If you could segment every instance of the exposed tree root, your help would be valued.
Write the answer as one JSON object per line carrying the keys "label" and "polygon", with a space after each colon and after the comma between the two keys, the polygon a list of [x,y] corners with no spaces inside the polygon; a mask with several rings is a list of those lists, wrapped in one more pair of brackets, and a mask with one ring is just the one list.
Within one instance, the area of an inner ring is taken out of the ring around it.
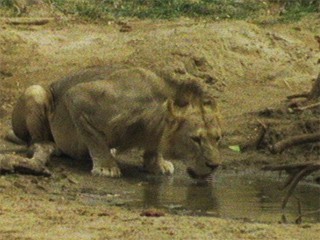
{"label": "exposed tree root", "polygon": [[311,100],[318,99],[320,96],[320,72],[312,87],[311,92],[310,90],[308,99]]}
{"label": "exposed tree root", "polygon": [[296,172],[307,167],[311,167],[315,169],[315,170],[319,170],[320,168],[320,161],[318,162],[309,162],[299,163],[280,165],[273,165],[265,166],[261,169],[267,171],[282,171],[284,170],[289,173]]}
{"label": "exposed tree root", "polygon": [[37,175],[47,176],[51,176],[50,171],[46,168],[46,164],[55,150],[55,147],[53,143],[44,143],[40,144],[34,144],[31,148],[33,154],[32,158],[23,157],[18,155],[12,154],[0,154],[0,173],[19,173]]}
{"label": "exposed tree root", "polygon": [[280,153],[286,149],[290,147],[298,145],[307,143],[311,143],[320,141],[320,132],[316,132],[318,133],[303,134],[287,138],[278,142],[269,148],[272,153]]}
{"label": "exposed tree root", "polygon": [[4,155],[0,155],[0,173],[19,173],[35,175],[50,176],[52,176],[50,172],[44,165],[39,162],[32,159],[22,157],[17,155],[7,154],[2,154]]}
{"label": "exposed tree root", "polygon": [[255,136],[242,146],[241,145],[241,149],[245,151],[248,150],[256,150],[260,148],[261,143],[263,140],[268,128],[268,125],[261,121],[257,119],[257,121],[259,124],[259,126],[257,127]]}
{"label": "exposed tree root", "polygon": [[300,224],[302,221],[302,217],[310,215],[314,215],[315,214],[320,213],[320,209],[316,209],[318,210],[310,211],[306,212],[302,214],[301,212],[297,218],[296,217],[295,223]]}
{"label": "exposed tree root", "polygon": [[294,164],[282,165],[276,165],[266,166],[262,168],[262,170],[269,171],[281,171],[285,170],[289,175],[289,176],[286,182],[283,187],[283,189],[288,188],[287,194],[283,200],[282,205],[283,210],[285,208],[290,197],[293,194],[294,190],[299,182],[305,177],[316,171],[320,171],[320,161],[318,162],[310,162]]}
{"label": "exposed tree root", "polygon": [[296,94],[287,96],[287,99],[304,98],[308,98],[309,97],[309,93],[303,93],[299,94]]}
{"label": "exposed tree root", "polygon": [[308,109],[310,109],[315,108],[320,106],[320,102],[316,102],[318,103],[314,103],[309,105],[298,107],[297,106],[296,110],[301,111]]}
{"label": "exposed tree root", "polygon": [[[319,102],[315,102],[319,99],[320,95],[320,72],[319,74],[312,86],[311,90],[309,91],[310,92],[293,95],[286,97],[290,100],[291,100],[288,105],[289,108],[293,110],[302,111],[307,109],[314,108],[320,106],[320,104]],[[292,100],[296,98],[305,98],[305,100],[299,100],[301,101]]]}

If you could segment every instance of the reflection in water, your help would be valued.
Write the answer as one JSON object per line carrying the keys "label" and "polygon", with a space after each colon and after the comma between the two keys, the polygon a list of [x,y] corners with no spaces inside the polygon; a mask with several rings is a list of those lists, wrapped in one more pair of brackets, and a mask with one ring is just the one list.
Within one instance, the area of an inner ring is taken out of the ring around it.
{"label": "reflection in water", "polygon": [[[279,221],[283,213],[280,206],[284,192],[279,191],[277,187],[281,185],[282,181],[277,182],[275,178],[261,177],[259,178],[252,176],[223,175],[218,177],[216,182],[204,184],[197,184],[188,179],[160,178],[149,179],[142,184],[140,191],[136,191],[135,194],[139,201],[129,203],[130,206],[150,208],[148,207],[164,208],[181,214],[204,215],[209,215],[218,216],[226,218],[247,219],[257,221],[270,221],[274,222]],[[320,192],[319,187],[308,185],[300,185],[294,195],[299,198],[304,212],[320,208]],[[297,204],[293,197],[289,203],[285,212],[287,217],[293,221],[298,215]],[[320,214],[304,218],[304,221],[320,221]]]}
{"label": "reflection in water", "polygon": [[214,189],[211,183],[199,184],[192,183],[184,184],[172,180],[166,179],[168,180],[156,181],[150,181],[143,186],[143,207],[163,207],[171,209],[178,209],[178,208],[186,210],[199,212],[216,211],[218,208],[218,204],[217,199],[214,192]]}
{"label": "reflection in water", "polygon": [[218,197],[217,199],[213,183],[205,183],[203,184],[191,184],[187,187],[187,191],[185,202],[184,200],[184,205],[188,207],[188,209],[195,211],[198,211],[203,213],[208,212],[218,212],[219,206]]}
{"label": "reflection in water", "polygon": [[[285,211],[281,211],[281,204],[282,200],[285,195],[285,191],[277,190],[283,183],[285,178],[279,179],[277,174],[265,174],[261,175],[249,173],[245,173],[237,174],[233,173],[221,172],[212,183],[202,184],[197,184],[182,172],[172,177],[166,177],[152,176],[141,173],[138,168],[132,168],[125,174],[125,177],[120,179],[105,179],[97,177],[92,179],[85,184],[84,189],[93,189],[93,192],[83,191],[86,193],[81,195],[85,202],[91,204],[106,204],[125,205],[131,208],[161,208],[177,214],[213,216],[225,218],[241,219],[265,222],[279,222],[284,212],[289,222],[293,222],[298,216],[297,200],[291,196]],[[302,213],[316,210],[320,208],[320,189],[319,185],[300,182],[293,195],[300,200],[302,207]],[[320,222],[320,213],[303,217],[303,222]],[[103,192],[97,192],[96,186],[100,186]]]}
{"label": "reflection in water", "polygon": [[143,204],[145,207],[152,206],[160,206],[161,204],[161,198],[162,192],[161,194],[161,189],[163,186],[164,185],[160,182],[154,182],[152,183],[146,184],[143,189]]}

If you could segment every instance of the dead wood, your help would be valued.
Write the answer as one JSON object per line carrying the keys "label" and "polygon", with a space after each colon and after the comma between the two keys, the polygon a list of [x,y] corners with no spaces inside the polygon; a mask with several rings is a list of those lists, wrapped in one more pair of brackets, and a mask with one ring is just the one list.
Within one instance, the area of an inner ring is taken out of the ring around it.
{"label": "dead wood", "polygon": [[55,19],[53,18],[9,18],[11,19],[6,19],[5,23],[12,25],[44,25]]}
{"label": "dead wood", "polygon": [[255,150],[259,149],[260,145],[263,140],[268,128],[268,125],[265,123],[257,119],[257,121],[259,124],[259,126],[255,129],[256,131],[255,135],[247,142],[242,146],[241,145],[241,149],[245,151],[246,150],[251,150],[251,149]]}
{"label": "dead wood", "polygon": [[[282,202],[282,210],[286,207],[288,202],[294,191],[299,182],[307,176],[316,171],[320,171],[320,161],[315,162],[310,162],[294,164],[265,166],[261,170],[270,171],[285,171],[289,174],[284,184],[281,188],[281,190],[287,190],[287,191]],[[320,96],[320,74],[319,74],[310,91],[311,92],[292,95],[287,97],[290,101],[288,106],[290,111],[303,111],[307,109],[315,108],[320,106],[319,98]],[[320,131],[315,132],[293,136],[282,140],[276,143],[270,147],[270,151],[275,154],[283,152],[284,150],[293,146],[309,143],[320,142]],[[301,223],[303,214],[301,212],[301,204],[298,199],[298,204],[299,216],[296,220],[296,223]],[[306,98],[302,100],[294,100],[297,98]],[[285,216],[283,216],[283,220],[285,220]],[[320,211],[318,210],[313,212]]]}
{"label": "dead wood", "polygon": [[34,159],[25,158],[17,155],[7,154],[3,154],[1,155],[0,156],[0,173],[19,173],[37,175],[47,176],[51,176],[50,172],[42,163],[38,161],[34,161]]}
{"label": "dead wood", "polygon": [[55,150],[55,145],[49,142],[47,143],[40,143],[34,144],[30,147],[30,151],[34,154],[31,158],[23,157],[18,155],[12,154],[0,154],[0,173],[19,173],[37,175],[47,176],[51,176],[50,171],[46,168],[46,164],[50,159]]}
{"label": "dead wood", "polygon": [[301,216],[305,216],[317,213],[320,213],[320,209],[316,209],[318,210],[310,211],[309,211],[305,213],[300,215]]}
{"label": "dead wood", "polygon": [[[320,96],[320,72],[319,74],[312,86],[311,90],[309,92],[305,93],[298,94],[292,95],[287,97],[287,99],[291,100],[287,106],[293,110],[304,111],[302,110],[313,108],[319,106],[319,103],[314,103]],[[298,100],[300,101],[294,100],[296,98],[305,98],[305,100]]]}
{"label": "dead wood", "polygon": [[298,107],[297,106],[296,110],[301,111],[308,109],[315,108],[320,106],[320,102],[318,102],[316,103],[304,106]]}
{"label": "dead wood", "polygon": [[309,93],[303,93],[299,94],[296,94],[287,96],[287,99],[304,98],[308,98],[309,97]]}
{"label": "dead wood", "polygon": [[320,162],[313,162],[313,161],[311,162],[298,163],[279,165],[271,165],[265,166],[261,169],[267,171],[282,171],[284,170],[288,172],[289,173],[299,171],[304,168],[309,167],[311,167],[317,170],[318,169],[320,169]]}
{"label": "dead wood", "polygon": [[286,195],[284,199],[283,200],[282,205],[282,209],[284,209],[285,208],[290,197],[293,193],[297,185],[302,179],[310,174],[316,170],[310,169],[310,167],[306,167],[306,168],[300,170],[302,171],[297,172],[289,183],[288,186],[288,190]]}
{"label": "dead wood", "polygon": [[310,100],[313,100],[319,98],[320,96],[320,72],[312,87],[311,92],[310,90],[309,95],[308,99]]}
{"label": "dead wood", "polygon": [[320,132],[316,132],[318,133],[303,134],[291,137],[289,137],[286,139],[280,141],[270,147],[270,151],[275,154],[278,153],[280,153],[286,149],[290,147],[302,144],[311,143],[320,141]]}
{"label": "dead wood", "polygon": [[287,194],[283,200],[282,205],[282,209],[284,209],[285,208],[290,197],[293,193],[298,183],[305,177],[316,171],[320,171],[320,161],[318,162],[310,162],[294,164],[282,165],[276,165],[266,166],[262,168],[262,170],[269,171],[281,171],[285,170],[289,175],[289,176],[282,189],[288,188]]}
{"label": "dead wood", "polygon": [[320,213],[320,209],[315,210],[311,211],[308,211],[304,213],[302,213],[302,208],[300,199],[299,199],[296,197],[295,197],[297,201],[298,205],[298,214],[299,214],[297,218],[295,219],[295,223],[297,224],[301,224],[302,222],[302,217],[315,214]]}

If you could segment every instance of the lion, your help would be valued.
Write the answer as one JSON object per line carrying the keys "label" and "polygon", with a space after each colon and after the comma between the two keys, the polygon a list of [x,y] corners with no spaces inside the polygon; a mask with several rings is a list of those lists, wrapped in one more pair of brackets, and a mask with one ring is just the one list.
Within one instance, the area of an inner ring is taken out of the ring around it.
{"label": "lion", "polygon": [[[15,136],[32,146],[36,146],[37,151],[43,147],[54,145],[56,149],[74,159],[91,158],[93,165],[91,174],[110,177],[121,177],[121,171],[117,163],[116,157],[110,150],[115,148],[118,153],[134,148],[143,149],[143,168],[151,173],[169,175],[174,173],[174,165],[163,157],[183,160],[186,164],[187,173],[193,178],[201,179],[210,176],[221,163],[218,145],[221,134],[218,109],[215,99],[209,95],[201,84],[193,81],[188,81],[177,83],[163,79],[151,71],[142,68],[123,66],[109,66],[93,68],[81,71],[74,75],[52,83],[48,88],[37,85],[29,86],[18,100],[12,115],[12,128]],[[42,153],[34,155],[46,159],[50,158]],[[54,151],[50,146],[49,151],[43,151],[50,155]]]}

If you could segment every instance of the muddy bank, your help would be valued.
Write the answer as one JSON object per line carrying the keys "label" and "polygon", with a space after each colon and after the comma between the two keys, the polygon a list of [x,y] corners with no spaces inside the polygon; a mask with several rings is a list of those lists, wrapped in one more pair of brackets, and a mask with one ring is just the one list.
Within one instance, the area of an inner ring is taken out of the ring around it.
{"label": "muddy bank", "polygon": [[[244,143],[255,129],[256,119],[261,111],[267,108],[280,108],[286,96],[309,90],[312,82],[319,72],[319,46],[315,36],[320,35],[320,23],[318,18],[311,18],[303,22],[285,25],[261,26],[241,21],[225,22],[199,22],[184,20],[172,22],[162,21],[155,22],[141,21],[129,21],[132,31],[122,33],[118,24],[104,25],[78,24],[68,21],[54,21],[42,26],[13,26],[0,21],[0,91],[0,134],[2,138],[10,127],[10,115],[15,101],[24,88],[33,84],[41,84],[46,85],[59,78],[83,68],[121,62],[151,69],[163,76],[169,76],[177,80],[188,78],[195,78],[207,84],[218,100],[224,120],[224,139],[222,143],[222,153],[224,160],[224,165],[220,171],[233,170],[239,175],[248,165],[256,172],[262,164],[286,162],[300,162],[319,159],[319,146],[315,145],[304,146],[274,156],[265,150],[242,152],[232,151],[229,146]],[[233,220],[205,217],[177,216],[165,211],[163,217],[141,217],[141,210],[102,204],[98,200],[93,203],[82,201],[91,193],[108,198],[116,195],[117,184],[129,192],[142,181],[134,176],[140,175],[135,166],[126,176],[132,180],[117,181],[113,180],[106,184],[107,179],[90,177],[90,163],[79,164],[69,159],[55,159],[48,166],[56,175],[51,178],[17,175],[7,175],[0,178],[1,205],[0,209],[1,237],[11,239],[144,239],[152,238],[163,239],[316,239],[320,232],[319,224],[305,224],[299,225],[271,223],[249,223],[245,220]],[[273,123],[277,132],[288,132],[294,134],[304,130],[305,125],[297,123],[295,116],[286,114],[267,116]],[[18,148],[0,138],[0,150]],[[140,163],[140,153],[134,152],[124,157],[134,159],[134,165]],[[314,119],[317,115],[300,115],[303,124],[310,116]],[[184,169],[182,165],[177,174],[184,174]]]}
{"label": "muddy bank", "polygon": [[142,211],[133,209],[129,210],[123,207],[90,204],[72,200],[65,196],[64,190],[58,192],[54,195],[47,193],[47,180],[31,177],[6,176],[0,178],[1,204],[0,212],[1,216],[1,238],[6,239],[152,239],[268,239],[317,239],[320,232],[320,224],[306,224],[298,225],[271,223],[267,224],[257,223],[249,223],[244,220],[231,220],[212,217],[201,217],[170,215],[162,210],[152,210],[163,215],[159,217],[145,217],[140,215]]}

